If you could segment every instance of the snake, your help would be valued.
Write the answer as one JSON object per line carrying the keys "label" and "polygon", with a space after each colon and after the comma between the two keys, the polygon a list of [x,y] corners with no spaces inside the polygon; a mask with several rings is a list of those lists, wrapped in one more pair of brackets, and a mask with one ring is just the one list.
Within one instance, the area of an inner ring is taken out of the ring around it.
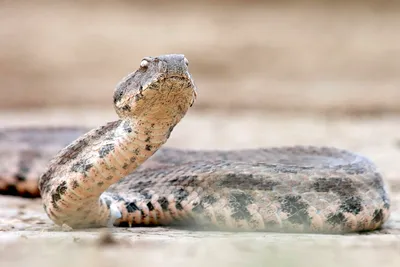
{"label": "snake", "polygon": [[388,188],[376,165],[366,157],[346,150],[332,147],[300,146],[289,146],[232,150],[200,150],[180,149],[164,146],[174,128],[184,117],[197,98],[197,87],[189,71],[189,61],[183,54],[170,54],[153,57],[144,57],[136,70],[121,80],[114,89],[113,104],[118,119],[93,129],[76,127],[8,128],[0,130],[0,193],[28,197],[41,197],[44,210],[50,219],[57,225],[66,225],[74,229],[87,228],[155,226],[166,227],[191,227],[202,230],[342,234],[376,230],[381,228],[390,216],[390,200]]}

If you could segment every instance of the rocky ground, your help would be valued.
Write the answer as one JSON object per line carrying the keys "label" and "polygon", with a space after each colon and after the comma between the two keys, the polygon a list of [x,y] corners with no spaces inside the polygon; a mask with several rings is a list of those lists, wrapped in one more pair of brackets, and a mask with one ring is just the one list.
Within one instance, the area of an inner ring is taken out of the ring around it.
{"label": "rocky ground", "polygon": [[[155,228],[112,229],[105,233],[104,229],[72,231],[54,226],[44,213],[39,200],[26,200],[13,197],[0,196],[0,262],[6,266],[22,266],[28,264],[40,266],[73,266],[84,264],[95,266],[112,266],[126,264],[145,266],[152,264],[162,264],[166,266],[262,266],[269,264],[280,266],[352,266],[356,264],[367,266],[397,266],[396,261],[400,260],[400,168],[398,161],[400,154],[400,117],[358,118],[299,116],[291,114],[282,114],[242,113],[238,114],[190,112],[176,129],[166,145],[187,148],[219,148],[224,149],[301,144],[328,145],[349,149],[363,154],[374,160],[381,169],[391,189],[392,207],[392,215],[383,229],[375,233],[346,235],[347,236],[250,233],[197,232],[175,229]],[[30,126],[51,125],[70,125],[77,124],[93,126],[115,118],[113,111],[89,110],[44,110],[40,112],[3,112],[0,116],[0,125],[5,126],[15,126],[27,122]]]}

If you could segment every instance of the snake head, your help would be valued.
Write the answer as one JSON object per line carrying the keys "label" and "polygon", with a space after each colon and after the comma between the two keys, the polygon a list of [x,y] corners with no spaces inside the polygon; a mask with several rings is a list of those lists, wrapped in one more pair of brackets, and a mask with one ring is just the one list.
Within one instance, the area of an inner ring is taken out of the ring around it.
{"label": "snake head", "polygon": [[147,116],[172,116],[180,114],[184,115],[189,107],[193,104],[197,96],[196,87],[188,68],[189,63],[185,56],[180,54],[172,54],[170,55],[164,55],[156,57],[146,57],[142,59],[137,70],[123,79],[117,86],[114,92],[114,103],[116,111],[121,118],[125,118]]}

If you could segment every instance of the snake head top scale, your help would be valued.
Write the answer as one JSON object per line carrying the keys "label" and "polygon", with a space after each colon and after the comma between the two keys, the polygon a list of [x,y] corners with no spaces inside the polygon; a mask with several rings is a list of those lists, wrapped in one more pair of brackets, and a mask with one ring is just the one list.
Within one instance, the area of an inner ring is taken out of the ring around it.
{"label": "snake head top scale", "polygon": [[181,54],[173,54],[169,55],[164,55],[156,57],[147,57],[143,58],[138,69],[133,73],[124,78],[117,86],[114,93],[114,104],[117,114],[123,119],[129,118],[146,117],[149,115],[162,116],[166,116],[170,117],[175,115],[177,110],[183,116],[186,112],[189,106],[192,106],[197,96],[196,87],[188,69],[189,61]]}

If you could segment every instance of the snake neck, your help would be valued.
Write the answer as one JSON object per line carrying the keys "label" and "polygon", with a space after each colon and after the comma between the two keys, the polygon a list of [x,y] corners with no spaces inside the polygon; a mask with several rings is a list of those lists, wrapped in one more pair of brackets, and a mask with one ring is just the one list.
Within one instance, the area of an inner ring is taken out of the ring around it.
{"label": "snake neck", "polygon": [[[92,146],[79,155],[81,159],[70,167],[73,171],[66,171],[64,176],[54,177],[53,188],[49,193],[42,196],[47,214],[56,223],[60,225],[65,224],[73,228],[106,226],[110,224],[121,216],[117,207],[113,206],[112,201],[108,196],[102,194],[108,187],[132,172],[142,163],[155,153],[168,139],[171,132],[181,118],[177,118],[154,116],[148,116],[137,120],[129,119],[122,120],[115,128],[103,135],[99,140],[92,142]],[[84,166],[76,164],[84,162]]]}

